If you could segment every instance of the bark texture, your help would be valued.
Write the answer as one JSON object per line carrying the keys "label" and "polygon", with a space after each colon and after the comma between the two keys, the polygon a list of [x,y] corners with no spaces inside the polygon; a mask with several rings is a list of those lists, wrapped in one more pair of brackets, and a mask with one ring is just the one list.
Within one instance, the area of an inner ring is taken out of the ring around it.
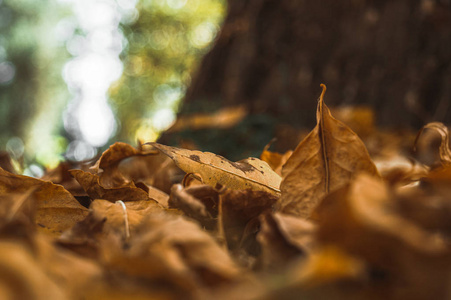
{"label": "bark texture", "polygon": [[375,110],[378,124],[384,126],[411,126],[418,127],[429,121],[451,122],[451,0],[351,0],[346,1],[326,0],[318,1],[296,0],[229,0],[228,13],[222,29],[213,48],[204,58],[184,101],[180,114],[182,116],[195,112],[218,109],[222,107],[245,104],[253,115],[261,115],[269,117],[263,123],[270,127],[281,122],[296,127],[314,127],[315,108],[320,91],[319,83],[325,83],[328,88],[326,99],[329,106],[346,105],[368,105]]}

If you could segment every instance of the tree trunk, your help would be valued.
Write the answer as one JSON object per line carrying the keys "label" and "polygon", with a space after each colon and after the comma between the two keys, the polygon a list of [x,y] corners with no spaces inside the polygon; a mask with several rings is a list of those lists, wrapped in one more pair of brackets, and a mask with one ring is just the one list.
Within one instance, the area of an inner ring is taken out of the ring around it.
{"label": "tree trunk", "polygon": [[[213,48],[204,58],[189,89],[179,116],[185,116],[191,113],[245,104],[251,115],[263,116],[268,135],[274,134],[273,126],[284,123],[296,127],[313,127],[315,120],[316,99],[320,93],[320,82],[327,85],[326,101],[329,106],[346,105],[369,105],[375,112],[378,125],[394,127],[418,127],[431,120],[451,122],[451,3],[445,0],[350,0],[346,1],[326,0],[318,1],[296,0],[229,0],[228,16]],[[268,136],[266,142],[272,137]]]}

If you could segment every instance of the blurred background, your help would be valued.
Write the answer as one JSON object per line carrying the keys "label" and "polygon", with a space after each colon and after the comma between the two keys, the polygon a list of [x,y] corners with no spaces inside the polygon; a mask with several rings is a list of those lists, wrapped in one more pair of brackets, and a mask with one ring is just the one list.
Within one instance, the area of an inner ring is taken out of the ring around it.
{"label": "blurred background", "polygon": [[0,150],[10,155],[17,171],[36,176],[66,159],[80,161],[92,158],[116,140],[134,144],[158,140],[162,143],[211,151],[235,160],[248,156],[257,156],[270,140],[276,136],[275,150],[281,152],[294,148],[303,134],[314,126],[316,101],[320,92],[319,83],[327,84],[326,101],[336,116],[348,123],[364,139],[376,130],[416,130],[429,121],[451,122],[451,0],[352,0],[346,1],[264,0],[0,0]]}
{"label": "blurred background", "polygon": [[173,124],[182,97],[191,81],[191,75],[203,54],[208,50],[220,27],[226,9],[225,0],[53,0],[0,0],[0,150],[7,151],[14,160],[18,169],[25,168],[25,173],[40,173],[42,167],[55,167],[62,159],[85,160],[93,157],[110,143],[119,140],[135,144],[138,139],[142,141],[155,141],[161,131]]}

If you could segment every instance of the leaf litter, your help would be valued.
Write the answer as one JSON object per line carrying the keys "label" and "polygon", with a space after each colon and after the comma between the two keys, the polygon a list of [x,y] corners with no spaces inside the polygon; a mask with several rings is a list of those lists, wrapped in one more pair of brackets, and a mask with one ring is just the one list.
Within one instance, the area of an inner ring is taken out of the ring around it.
{"label": "leaf litter", "polygon": [[[451,167],[448,127],[438,122],[426,124],[411,144],[417,146],[417,160],[396,147],[383,145],[404,144],[400,140],[373,129],[365,131],[364,142],[346,125],[334,118],[324,102],[325,85],[323,89],[318,102],[316,127],[293,150],[282,154],[269,151],[269,145],[262,150],[261,157],[234,162],[212,153],[177,148],[155,143],[139,144],[138,149],[124,143],[115,143],[94,163],[81,165],[65,162],[39,179],[15,174],[6,156],[0,162],[0,299],[334,299],[451,299]],[[427,144],[429,131],[439,132],[436,149]]]}

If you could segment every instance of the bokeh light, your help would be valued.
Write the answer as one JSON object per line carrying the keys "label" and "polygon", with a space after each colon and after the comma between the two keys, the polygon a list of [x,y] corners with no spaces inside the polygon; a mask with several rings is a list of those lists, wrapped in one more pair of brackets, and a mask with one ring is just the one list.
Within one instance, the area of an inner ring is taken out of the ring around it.
{"label": "bokeh light", "polygon": [[[94,1],[71,1],[78,25],[82,32],[71,37],[68,34],[67,49],[74,57],[64,66],[63,76],[70,90],[74,96],[71,104],[66,111],[65,118],[65,128],[75,139],[76,143],[71,143],[67,149],[68,155],[76,159],[88,159],[90,155],[96,155],[91,149],[105,145],[115,132],[116,124],[114,114],[108,103],[107,92],[112,82],[120,78],[123,68],[119,56],[123,49],[123,34],[118,30],[123,11],[133,10],[134,6],[128,1],[117,2],[113,0],[98,0]],[[63,34],[67,32],[73,31],[71,22],[67,21],[61,25]]]}
{"label": "bokeh light", "polygon": [[19,164],[24,163],[22,170],[29,175],[40,176],[43,167],[54,167],[63,159],[84,160],[92,158],[114,141],[122,141],[134,144],[136,140],[153,141],[166,129],[174,123],[180,104],[191,81],[191,76],[203,56],[213,43],[225,13],[225,0],[63,0],[43,2],[27,0],[0,0],[0,124],[5,130],[0,133],[0,144]]}

